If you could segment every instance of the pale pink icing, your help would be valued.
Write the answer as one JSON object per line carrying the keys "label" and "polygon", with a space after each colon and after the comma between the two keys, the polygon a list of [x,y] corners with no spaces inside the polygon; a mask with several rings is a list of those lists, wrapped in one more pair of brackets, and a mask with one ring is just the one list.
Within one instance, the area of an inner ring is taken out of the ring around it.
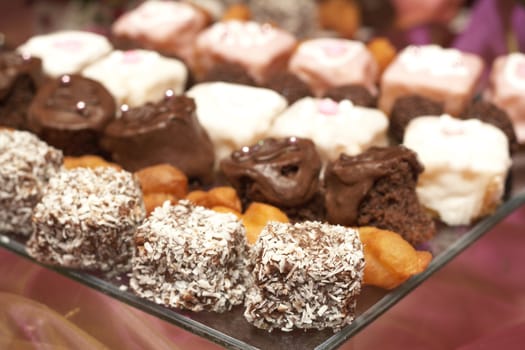
{"label": "pale pink icing", "polygon": [[270,73],[274,70],[276,65],[283,65],[285,59],[295,47],[296,41],[291,34],[283,30],[273,27],[268,24],[261,24],[254,22],[234,21],[219,22],[201,33],[197,40],[197,57],[200,70],[206,71],[219,61],[225,61],[239,64],[244,67],[253,78],[260,82],[264,81]]}
{"label": "pale pink icing", "polygon": [[153,0],[145,2],[133,10],[124,14],[114,24],[111,31],[117,36],[127,38],[137,42],[143,47],[177,55],[187,61],[193,60],[193,46],[197,35],[205,26],[207,22],[205,14],[188,4],[182,2],[164,1]]}
{"label": "pale pink icing", "polygon": [[513,122],[515,127],[519,142],[525,142],[525,54],[521,53],[514,53],[509,55],[498,57],[493,64],[490,80],[489,88],[484,97],[506,111]]}
{"label": "pale pink icing", "polygon": [[56,41],[52,44],[54,46],[53,47],[69,52],[73,52],[77,51],[83,47],[84,43],[84,42],[81,41],[73,38],[68,38],[70,39],[60,39]]}
{"label": "pale pink icing", "polygon": [[330,115],[334,115],[338,114],[339,110],[339,103],[336,102],[330,99],[323,99],[318,101],[318,109],[321,114]]}
{"label": "pale pink icing", "polygon": [[136,64],[141,62],[142,60],[141,54],[138,51],[134,50],[128,50],[130,51],[125,51],[122,56],[122,62],[126,64]]}
{"label": "pale pink icing", "polygon": [[360,42],[343,39],[322,38],[320,39],[314,39],[303,42],[291,59],[289,65],[289,69],[303,80],[309,84],[317,95],[322,95],[327,88],[350,84],[361,84],[367,87],[374,94],[376,90],[375,85],[378,75],[378,67],[376,61],[364,45]]}
{"label": "pale pink icing", "polygon": [[442,103],[446,113],[456,116],[462,113],[474,96],[483,68],[483,62],[478,56],[451,49],[443,49],[434,45],[419,47],[409,47],[403,50],[383,74],[381,82],[381,95],[379,101],[379,107],[388,115],[396,99],[402,96],[418,94]]}

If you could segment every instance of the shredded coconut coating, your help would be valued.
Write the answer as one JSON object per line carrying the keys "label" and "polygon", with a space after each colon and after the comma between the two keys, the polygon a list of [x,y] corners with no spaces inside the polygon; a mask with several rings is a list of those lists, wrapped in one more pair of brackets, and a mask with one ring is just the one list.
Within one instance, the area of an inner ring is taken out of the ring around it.
{"label": "shredded coconut coating", "polygon": [[28,253],[42,263],[86,270],[95,270],[113,273],[129,271],[133,247],[133,233],[146,216],[140,188],[131,173],[107,167],[101,167],[96,169],[80,168],[63,171],[51,179],[41,201],[35,208],[33,218],[34,232],[27,244]]}
{"label": "shredded coconut coating", "polygon": [[229,311],[233,305],[242,303],[246,290],[246,285],[249,274],[246,267],[248,251],[244,226],[231,214],[218,213],[203,207],[194,206],[189,202],[184,200],[173,206],[168,201],[154,211],[137,230],[135,241],[136,248],[132,264],[132,277],[130,281],[131,288],[140,296],[170,307],[183,308],[195,311],[205,310],[219,312]]}
{"label": "shredded coconut coating", "polygon": [[0,130],[0,232],[13,233],[29,236],[32,231],[31,217],[35,206],[41,198],[43,190],[50,178],[58,172],[62,164],[63,159],[62,152],[48,145],[29,132],[18,131]]}
{"label": "shredded coconut coating", "polygon": [[332,328],[335,332],[352,321],[354,317],[357,297],[360,293],[363,276],[364,256],[362,245],[356,230],[336,225],[331,225],[318,222],[308,221],[302,223],[290,224],[271,222],[264,228],[252,249],[251,256],[253,285],[246,297],[244,317],[256,327],[268,330],[278,329],[289,332],[295,328],[306,329],[317,329]]}

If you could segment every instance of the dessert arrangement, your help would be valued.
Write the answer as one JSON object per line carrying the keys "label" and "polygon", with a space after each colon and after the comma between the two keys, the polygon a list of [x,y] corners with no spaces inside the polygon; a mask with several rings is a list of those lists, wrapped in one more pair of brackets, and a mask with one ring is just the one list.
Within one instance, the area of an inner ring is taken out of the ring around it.
{"label": "dessert arrangement", "polygon": [[113,25],[111,38],[82,31],[67,31],[35,36],[13,51],[0,52],[0,233],[23,236],[29,256],[44,264],[129,278],[129,287],[137,296],[171,308],[222,313],[242,306],[245,320],[255,327],[270,331],[341,329],[355,318],[358,298],[364,285],[391,290],[427,268],[433,256],[423,246],[438,233],[438,225],[467,225],[493,213],[502,202],[513,156],[522,138],[525,86],[525,54],[512,54],[496,60],[482,101],[475,101],[484,64],[478,56],[432,45],[407,47],[395,56],[388,45],[337,38],[309,38],[299,41],[295,35],[272,24],[252,21],[229,12],[228,19],[213,22],[211,14],[190,3],[152,0],[122,15]]}

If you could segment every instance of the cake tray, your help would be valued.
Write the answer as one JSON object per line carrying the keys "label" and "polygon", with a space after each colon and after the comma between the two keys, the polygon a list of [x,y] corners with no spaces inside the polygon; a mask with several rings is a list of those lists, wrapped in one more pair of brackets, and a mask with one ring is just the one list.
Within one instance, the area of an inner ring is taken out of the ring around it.
{"label": "cake tray", "polygon": [[[331,330],[319,331],[303,331],[297,330],[289,333],[278,331],[269,332],[255,328],[244,319],[242,306],[238,306],[231,311],[221,314],[206,312],[183,311],[162,306],[136,296],[129,288],[129,279],[127,275],[118,276],[110,279],[97,274],[46,266],[46,267],[92,288],[204,338],[230,349],[316,349],[321,350],[336,349],[402,299],[419,285],[490,230],[494,226],[519,207],[525,204],[525,151],[521,150],[513,159],[513,164],[508,181],[508,190],[504,201],[493,214],[471,225],[451,227],[438,223],[438,232],[434,238],[424,244],[422,248],[432,252],[433,259],[425,271],[409,279],[394,290],[389,291],[373,287],[364,287],[358,300],[357,315],[354,321],[335,334]],[[18,254],[38,264],[26,253],[24,241],[19,235],[0,235],[0,246]]]}

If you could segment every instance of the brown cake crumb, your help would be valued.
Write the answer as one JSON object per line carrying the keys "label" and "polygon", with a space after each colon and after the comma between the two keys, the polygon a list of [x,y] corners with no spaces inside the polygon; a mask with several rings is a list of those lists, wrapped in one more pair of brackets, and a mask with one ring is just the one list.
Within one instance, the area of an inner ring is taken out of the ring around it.
{"label": "brown cake crumb", "polygon": [[245,85],[253,86],[257,86],[257,84],[244,68],[238,64],[232,63],[222,62],[224,63],[218,63],[211,68],[204,76],[201,80],[201,82],[224,82]]}
{"label": "brown cake crumb", "polygon": [[246,265],[248,247],[246,241],[245,229],[233,214],[225,214],[194,205],[185,199],[175,205],[165,202],[163,206],[156,208],[153,212],[138,229],[135,238],[135,252],[132,265],[132,277],[130,281],[131,288],[140,296],[166,306],[188,309],[194,311],[206,311],[224,312],[243,302],[248,276]]}
{"label": "brown cake crumb", "polygon": [[137,226],[141,223],[145,216],[145,212],[139,185],[130,173],[107,167],[100,167],[95,169],[83,168],[62,171],[50,181],[42,200],[35,208],[33,218],[34,232],[27,244],[28,254],[42,263],[66,267],[117,273],[130,270],[130,261],[133,249],[133,235]]}
{"label": "brown cake crumb", "polygon": [[40,199],[49,179],[59,171],[62,164],[62,152],[48,145],[29,132],[17,131],[10,131],[3,128],[0,132],[0,232],[6,232],[15,233],[27,236],[32,232],[31,218],[33,209]]}
{"label": "brown cake crumb", "polygon": [[251,261],[254,267],[252,273],[254,284],[246,296],[244,317],[255,326],[270,331],[277,329],[284,331],[290,331],[296,328],[305,329],[320,329],[331,328],[335,331],[352,322],[355,314],[356,300],[360,292],[365,262],[362,245],[356,230],[349,228],[317,222],[305,222],[293,224],[270,222],[262,231],[252,250]]}
{"label": "brown cake crumb", "polygon": [[329,88],[326,92],[324,97],[329,98],[335,101],[339,102],[343,100],[349,100],[355,105],[365,107],[373,108],[377,108],[377,98],[371,94],[365,86],[357,84],[351,84],[347,85]]}
{"label": "brown cake crumb", "polygon": [[519,146],[513,124],[507,113],[492,103],[485,101],[477,101],[470,105],[460,118],[463,119],[478,119],[486,123],[493,125],[503,131],[507,137],[509,142],[509,149],[511,154],[517,151]]}
{"label": "brown cake crumb", "polygon": [[266,87],[277,92],[286,98],[289,105],[293,104],[295,102],[304,97],[311,96],[315,96],[309,86],[294,74],[287,72],[280,72],[275,74],[268,79],[266,83]]}
{"label": "brown cake crumb", "polygon": [[444,113],[444,107],[442,103],[434,101],[428,98],[418,95],[409,95],[396,99],[390,115],[389,133],[397,142],[402,143],[405,131],[406,128],[412,119],[421,116],[427,116],[431,115],[438,116]]}

